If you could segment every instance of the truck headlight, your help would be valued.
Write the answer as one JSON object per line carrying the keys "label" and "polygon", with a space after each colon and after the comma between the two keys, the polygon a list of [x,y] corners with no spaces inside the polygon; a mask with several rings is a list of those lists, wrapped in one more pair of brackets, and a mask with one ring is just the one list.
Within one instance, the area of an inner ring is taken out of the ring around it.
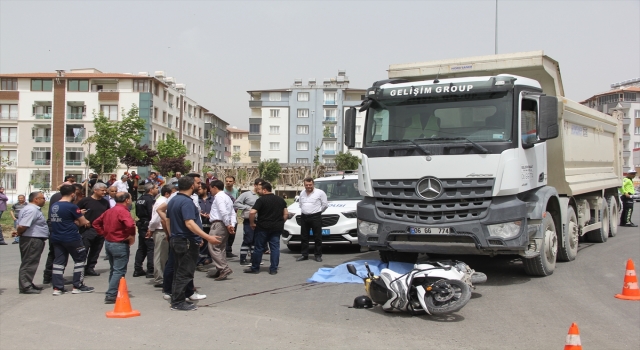
{"label": "truck headlight", "polygon": [[522,222],[520,221],[511,222],[489,225],[487,227],[491,236],[500,237],[504,239],[508,239],[517,236],[520,231]]}
{"label": "truck headlight", "polygon": [[293,218],[296,214],[296,213],[289,212],[288,215],[288,219],[289,219]]}
{"label": "truck headlight", "polygon": [[346,217],[347,218],[354,218],[358,217],[356,215],[356,211],[349,211],[347,212],[342,212],[342,215]]}
{"label": "truck headlight", "polygon": [[377,234],[378,227],[377,223],[368,222],[363,220],[358,220],[358,228],[361,233],[366,234]]}

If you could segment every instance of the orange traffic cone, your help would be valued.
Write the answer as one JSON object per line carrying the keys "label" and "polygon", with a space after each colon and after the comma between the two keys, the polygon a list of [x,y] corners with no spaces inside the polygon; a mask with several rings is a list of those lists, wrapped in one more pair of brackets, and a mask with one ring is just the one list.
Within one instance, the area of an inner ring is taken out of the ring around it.
{"label": "orange traffic cone", "polygon": [[129,297],[125,278],[121,277],[118,290],[114,311],[105,313],[108,318],[127,318],[139,316],[142,314],[137,310],[132,310]]}
{"label": "orange traffic cone", "polygon": [[578,326],[577,327],[576,323],[572,323],[569,330],[566,338],[564,350],[582,350],[581,342],[580,337]]}
{"label": "orange traffic cone", "polygon": [[630,258],[627,262],[622,294],[616,294],[615,297],[620,299],[629,300],[640,300],[640,291],[633,261]]}

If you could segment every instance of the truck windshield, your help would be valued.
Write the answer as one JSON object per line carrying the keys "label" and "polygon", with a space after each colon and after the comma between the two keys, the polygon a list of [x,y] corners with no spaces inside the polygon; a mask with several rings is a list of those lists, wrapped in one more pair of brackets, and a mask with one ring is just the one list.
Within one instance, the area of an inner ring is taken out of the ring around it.
{"label": "truck windshield", "polygon": [[321,189],[326,193],[328,201],[351,200],[359,200],[363,199],[358,190],[358,179],[346,179],[343,180],[316,181],[315,187]]}
{"label": "truck windshield", "polygon": [[367,115],[367,128],[365,138],[365,146],[378,146],[382,144],[409,142],[464,142],[468,140],[476,142],[507,142],[512,140],[512,91],[500,91],[466,94],[407,98],[381,99],[374,102]]}

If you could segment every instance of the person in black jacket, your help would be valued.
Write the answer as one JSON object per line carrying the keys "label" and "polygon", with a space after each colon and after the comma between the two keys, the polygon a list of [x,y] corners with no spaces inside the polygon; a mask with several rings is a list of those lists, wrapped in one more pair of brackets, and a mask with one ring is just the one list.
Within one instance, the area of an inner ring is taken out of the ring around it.
{"label": "person in black jacket", "polygon": [[[153,278],[154,267],[153,263],[154,243],[152,236],[148,234],[148,228],[152,215],[152,211],[158,191],[157,186],[151,183],[144,184],[144,194],[137,199],[135,207],[138,219],[137,223],[138,233],[138,248],[135,257],[133,277],[146,276],[148,278]],[[146,257],[147,261],[147,271],[143,271],[143,263]]]}

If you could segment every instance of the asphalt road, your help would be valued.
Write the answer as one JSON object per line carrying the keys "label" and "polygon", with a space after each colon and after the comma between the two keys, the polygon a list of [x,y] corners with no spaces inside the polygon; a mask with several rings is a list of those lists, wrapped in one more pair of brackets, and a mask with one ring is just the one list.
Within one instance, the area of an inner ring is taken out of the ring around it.
{"label": "asphalt road", "polygon": [[[640,301],[623,301],[613,297],[621,292],[627,259],[633,259],[640,268],[640,228],[620,228],[618,235],[603,244],[582,243],[576,261],[558,264],[553,275],[543,278],[532,278],[525,275],[518,257],[465,257],[461,259],[475,269],[488,275],[488,282],[477,287],[466,307],[457,313],[442,317],[387,314],[377,308],[365,310],[350,308],[353,298],[365,293],[361,284],[308,284],[304,282],[320,267],[331,267],[352,260],[377,258],[377,252],[360,253],[351,248],[326,249],[323,264],[313,261],[295,262],[296,255],[282,247],[280,274],[271,277],[265,270],[258,275],[243,274],[237,259],[230,261],[234,272],[229,280],[219,282],[206,278],[204,273],[196,272],[195,284],[209,297],[199,302],[200,309],[193,312],[172,311],[160,292],[145,277],[133,278],[133,251],[127,276],[132,306],[143,314],[139,317],[128,319],[107,319],[104,314],[114,306],[102,304],[107,284],[108,264],[100,259],[97,269],[103,276],[86,278],[85,283],[96,288],[96,293],[52,297],[50,286],[39,295],[19,295],[17,285],[17,275],[20,259],[17,245],[0,246],[0,349],[136,349],[145,347],[190,349],[233,348],[251,349],[314,348],[380,349],[393,348],[484,349],[562,349],[569,326],[574,322],[578,324],[584,349],[637,349],[640,342]],[[35,282],[41,283],[45,258],[44,254]],[[636,205],[635,222],[640,222],[640,208]],[[69,266],[64,277],[72,278]]]}

